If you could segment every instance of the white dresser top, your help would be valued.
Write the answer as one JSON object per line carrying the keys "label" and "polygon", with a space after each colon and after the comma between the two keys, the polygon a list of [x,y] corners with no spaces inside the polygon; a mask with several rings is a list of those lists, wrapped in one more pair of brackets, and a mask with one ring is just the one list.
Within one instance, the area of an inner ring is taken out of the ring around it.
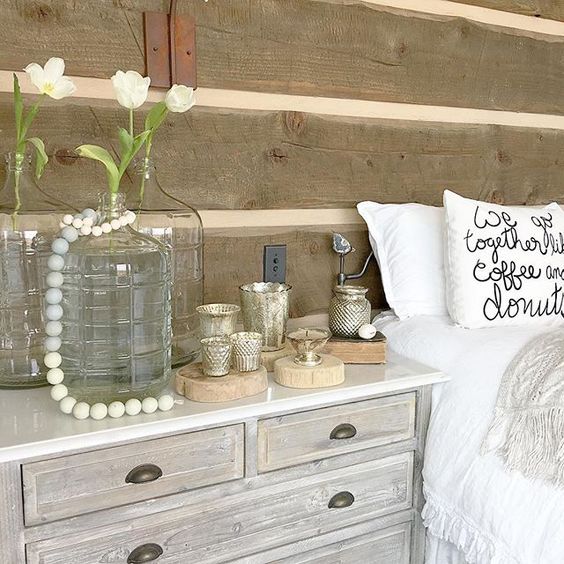
{"label": "white dresser top", "polygon": [[252,417],[273,415],[287,411],[313,408],[336,402],[340,402],[447,381],[446,377],[436,370],[390,353],[388,363],[381,365],[346,365],[346,378],[344,383],[336,387],[308,390],[285,388],[270,380],[268,389],[259,395],[227,403],[196,403],[176,395],[177,403],[171,411],[95,421],[91,419],[80,421],[59,411],[57,403],[50,398],[49,387],[31,390],[0,390],[0,462],[62,453],[66,451],[109,445],[120,442],[136,440],[213,425],[222,425]]}

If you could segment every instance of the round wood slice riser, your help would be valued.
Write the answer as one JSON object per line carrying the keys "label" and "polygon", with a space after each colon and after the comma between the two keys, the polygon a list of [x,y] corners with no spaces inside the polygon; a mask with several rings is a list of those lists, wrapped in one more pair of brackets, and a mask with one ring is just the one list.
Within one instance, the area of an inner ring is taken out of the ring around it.
{"label": "round wood slice riser", "polygon": [[249,372],[240,372],[232,369],[228,375],[220,377],[212,377],[204,375],[200,363],[184,366],[177,373],[175,379],[176,392],[193,401],[208,403],[226,402],[256,395],[268,389],[267,369],[262,365],[257,371]]}
{"label": "round wood slice riser", "polygon": [[266,368],[268,372],[272,372],[274,369],[274,365],[277,360],[285,357],[290,356],[294,357],[296,353],[295,351],[289,342],[286,342],[284,348],[277,351],[263,351],[261,354],[261,364]]}
{"label": "round wood slice riser", "polygon": [[298,365],[294,361],[294,356],[287,357],[277,360],[274,364],[274,380],[279,384],[285,387],[307,389],[329,387],[338,385],[344,382],[345,378],[344,363],[339,359],[330,355],[322,354],[323,363],[315,367],[307,367]]}

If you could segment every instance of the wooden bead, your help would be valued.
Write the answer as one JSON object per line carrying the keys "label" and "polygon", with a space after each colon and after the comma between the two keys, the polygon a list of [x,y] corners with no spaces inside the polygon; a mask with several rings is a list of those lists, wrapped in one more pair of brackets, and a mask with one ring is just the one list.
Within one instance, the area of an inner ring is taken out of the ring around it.
{"label": "wooden bead", "polygon": [[48,383],[52,385],[56,385],[62,383],[64,379],[64,374],[63,370],[57,367],[58,368],[52,368],[48,371],[46,376]]}
{"label": "wooden bead", "polygon": [[133,398],[126,401],[125,406],[125,410],[128,416],[129,415],[136,415],[140,413],[142,408],[142,406],[141,401],[135,398]]}
{"label": "wooden bead", "polygon": [[108,415],[113,418],[117,418],[122,417],[125,413],[125,406],[123,402],[119,401],[112,401],[108,406]]}
{"label": "wooden bead", "polygon": [[68,396],[68,388],[63,384],[57,384],[51,388],[50,394],[53,400],[58,401],[59,401]]}
{"label": "wooden bead", "polygon": [[90,409],[90,417],[95,420],[101,420],[105,418],[108,414],[108,407],[103,403],[97,403],[92,405]]}
{"label": "wooden bead", "polygon": [[76,405],[77,401],[74,397],[70,396],[65,396],[59,403],[59,408],[63,413],[67,414],[71,414],[73,411],[74,406]]}
{"label": "wooden bead", "polygon": [[143,399],[142,404],[142,411],[145,413],[150,414],[155,412],[158,408],[158,401],[154,398],[152,397],[148,397]]}
{"label": "wooden bead", "polygon": [[76,419],[83,420],[88,418],[90,414],[90,405],[85,402],[77,402],[74,406],[72,412],[73,415]]}
{"label": "wooden bead", "polygon": [[49,352],[45,354],[44,359],[44,363],[46,367],[51,369],[56,368],[60,366],[62,362],[62,358],[60,352]]}
{"label": "wooden bead", "polygon": [[170,395],[167,394],[162,396],[158,399],[158,407],[160,411],[167,411],[171,410],[174,405],[174,398]]}

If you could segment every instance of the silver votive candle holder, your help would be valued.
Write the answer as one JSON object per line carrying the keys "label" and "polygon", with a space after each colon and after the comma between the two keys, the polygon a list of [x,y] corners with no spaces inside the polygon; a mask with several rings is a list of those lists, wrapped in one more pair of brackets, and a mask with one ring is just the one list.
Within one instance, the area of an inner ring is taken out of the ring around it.
{"label": "silver votive candle holder", "polygon": [[241,309],[240,306],[234,304],[216,303],[214,304],[207,304],[199,306],[196,309],[199,316],[200,324],[200,334],[202,339],[217,336],[229,336],[235,332],[238,316]]}
{"label": "silver votive candle holder", "polygon": [[227,375],[230,371],[232,346],[229,337],[223,336],[206,337],[201,340],[202,350],[202,371],[207,376],[219,377]]}
{"label": "silver votive candle holder", "polygon": [[263,337],[261,333],[253,332],[239,332],[231,335],[232,353],[232,362],[235,369],[240,372],[247,372],[259,370],[261,363],[261,354],[263,342]]}
{"label": "silver votive candle holder", "polygon": [[267,282],[255,282],[240,286],[240,296],[243,320],[245,331],[258,332],[263,335],[263,351],[276,351],[285,347],[286,327],[289,315],[289,299],[292,287],[286,284]]}

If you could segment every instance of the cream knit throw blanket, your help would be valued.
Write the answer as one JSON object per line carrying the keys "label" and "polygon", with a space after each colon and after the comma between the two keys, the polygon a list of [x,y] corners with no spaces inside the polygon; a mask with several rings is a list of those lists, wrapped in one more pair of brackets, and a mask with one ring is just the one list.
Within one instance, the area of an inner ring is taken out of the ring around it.
{"label": "cream knit throw blanket", "polygon": [[497,402],[492,423],[482,445],[482,454],[493,450],[503,459],[507,469],[517,471],[528,477],[546,480],[564,488],[564,330],[559,329],[539,336],[529,342],[516,356],[506,369],[498,393]]}

